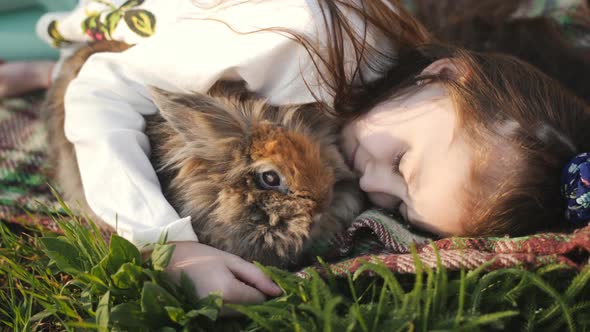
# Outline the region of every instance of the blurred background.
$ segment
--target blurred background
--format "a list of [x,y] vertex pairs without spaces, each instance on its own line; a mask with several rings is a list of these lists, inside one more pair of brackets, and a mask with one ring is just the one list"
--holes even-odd
[[0,59],[7,61],[16,60],[57,59],[59,54],[58,50],[51,47],[40,39],[35,33],[35,29],[37,21],[43,14],[49,11],[67,11],[73,9],[77,3],[77,0],[0,0]]

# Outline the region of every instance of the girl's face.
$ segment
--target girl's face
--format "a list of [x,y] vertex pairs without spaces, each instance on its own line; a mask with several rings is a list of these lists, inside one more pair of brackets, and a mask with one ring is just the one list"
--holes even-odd
[[399,209],[400,214],[410,223],[415,226],[439,235],[459,235],[464,232],[460,221],[462,216],[472,159],[472,155],[466,140],[462,135],[458,135],[456,116],[453,104],[444,87],[439,84],[429,84],[415,93],[406,94],[378,105],[366,114],[348,124],[342,132],[344,153],[350,165],[360,176],[360,188],[368,194],[371,202],[380,207],[391,209]]

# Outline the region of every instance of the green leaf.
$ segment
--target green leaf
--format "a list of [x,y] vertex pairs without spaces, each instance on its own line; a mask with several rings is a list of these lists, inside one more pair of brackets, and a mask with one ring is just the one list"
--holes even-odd
[[143,272],[143,268],[132,263],[124,263],[119,269],[112,277],[113,282],[115,286],[122,289],[126,289],[139,288],[140,283],[142,280]]
[[119,7],[119,9],[124,10],[134,7],[138,6],[144,3],[144,0],[128,0]]
[[109,254],[101,261],[101,265],[108,275],[115,274],[123,264],[128,263],[139,265],[141,264],[141,256],[139,250],[131,243],[125,239],[117,235],[112,235],[109,250]]
[[260,269],[268,276],[286,293],[292,293],[299,294],[303,299],[305,294],[300,294],[300,278],[296,276],[289,272],[270,266],[264,266],[256,262],[253,263]]
[[150,326],[146,321],[143,313],[139,304],[130,302],[120,304],[112,308],[110,318],[113,324],[118,327],[130,329],[135,328],[141,328],[139,327],[149,328]]
[[187,302],[194,307],[196,306],[199,300],[194,283],[186,273],[185,271],[181,271],[179,289],[182,293],[186,301]]
[[40,239],[45,247],[45,252],[57,265],[61,270],[67,273],[74,274],[84,272],[85,268],[83,258],[80,256],[76,247],[71,244],[66,240],[62,238],[51,238],[45,237]]
[[151,282],[145,282],[142,290],[141,301],[141,308],[142,310],[150,321],[155,322],[162,323],[162,320],[168,320],[168,315],[165,309],[166,306],[173,307],[181,307],[181,304],[168,292],[163,288]]
[[105,19],[105,29],[110,39],[114,38],[113,37],[113,34],[115,30],[122,18],[124,14],[121,10],[115,10],[107,15]]
[[30,317],[30,321],[33,322],[40,321],[55,314],[55,312],[46,309],[37,313]]
[[124,17],[126,23],[131,30],[135,33],[142,37],[148,37],[154,34],[155,30],[156,20],[154,15],[150,12],[146,10],[140,9],[133,9],[125,12]]
[[93,297],[91,292],[90,292],[88,288],[80,293],[80,299],[79,301],[82,307],[86,310],[92,310],[94,297]]
[[568,287],[565,293],[566,298],[572,299],[578,294],[579,294],[582,289],[587,286],[590,280],[590,265],[587,265],[572,281]]
[[217,319],[219,312],[219,308],[213,307],[203,307],[205,308],[195,309],[190,311],[186,313],[186,317],[189,318],[194,318],[198,316],[204,316],[208,318],[209,320],[214,321]]
[[160,327],[162,328],[158,329],[158,332],[177,332],[177,330],[171,327],[166,326],[164,327]]
[[176,246],[172,244],[156,244],[152,253],[151,256],[153,266],[155,271],[163,271],[168,265],[172,256],[173,252]]
[[115,234],[111,237],[111,241],[109,247],[109,252],[117,257],[121,258],[121,262],[126,262],[133,263],[139,265],[141,264],[141,255],[137,247],[127,240]]
[[[220,311],[223,304],[222,295],[218,292],[211,292],[208,296],[199,300],[196,306],[196,307],[201,308],[212,308],[216,310],[218,312]],[[216,319],[211,317],[213,316],[207,316],[211,319]],[[186,314],[188,315],[190,312]]]
[[159,244],[165,244],[167,243],[168,233],[169,232],[165,231],[160,233],[158,240],[156,243]]
[[91,293],[96,295],[104,293],[108,288],[107,284],[109,279],[101,263],[99,263],[91,269],[90,275],[85,275],[86,279],[91,283]]
[[487,314],[480,315],[472,319],[466,324],[461,327],[466,330],[475,329],[475,327],[479,327],[481,325],[496,323],[500,322],[507,318],[513,317],[518,315],[520,313],[517,311],[505,311],[501,312],[498,312]]
[[188,319],[183,309],[178,307],[173,307],[167,306],[163,309],[165,309],[168,315],[168,316],[172,321],[177,323],[181,325],[185,325],[188,320]]
[[270,320],[262,315],[256,311],[257,306],[251,306],[231,304],[228,307],[246,316],[262,329],[269,331],[275,331],[272,326]]
[[110,312],[110,291],[107,291],[101,298],[98,305],[96,312],[96,323],[99,327],[99,331],[108,331],[109,320]]

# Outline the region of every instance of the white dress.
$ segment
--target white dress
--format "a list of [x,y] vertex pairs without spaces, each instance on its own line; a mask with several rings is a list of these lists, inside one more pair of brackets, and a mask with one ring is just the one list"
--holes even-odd
[[[65,129],[67,138],[74,144],[77,156],[86,198],[93,211],[108,223],[116,227],[118,233],[140,247],[157,241],[162,232],[167,232],[168,241],[197,240],[188,216],[180,216],[164,198],[157,176],[149,160],[150,147],[144,131],[144,115],[157,112],[146,87],[151,85],[175,92],[206,91],[218,79],[238,79],[246,81],[248,89],[264,96],[274,105],[311,102],[315,100],[305,83],[317,82],[317,73],[306,50],[286,34],[275,32],[244,33],[277,26],[310,37],[321,46],[325,42],[326,34],[320,9],[316,0],[269,0],[239,1],[153,0],[107,1],[83,1],[73,12],[48,14],[38,23],[38,32],[43,38],[57,46],[64,47],[93,39],[114,39],[137,45],[122,53],[104,53],[93,55],[67,90],[65,104],[66,110]],[[314,94],[331,103],[329,95],[311,83]]]

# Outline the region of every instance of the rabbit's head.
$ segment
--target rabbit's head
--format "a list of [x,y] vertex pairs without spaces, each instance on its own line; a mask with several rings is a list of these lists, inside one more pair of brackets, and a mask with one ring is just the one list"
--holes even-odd
[[361,196],[357,180],[346,164],[337,145],[340,123],[313,105],[274,107],[246,91],[240,83],[226,83],[216,84],[207,94],[175,94],[153,88],[153,98],[160,111],[161,119],[148,121],[147,131],[152,143],[153,159],[166,196],[182,217],[191,215],[194,228],[201,242],[235,254],[246,259],[276,266],[287,267],[297,263],[311,239],[326,239],[338,232],[361,210]]

